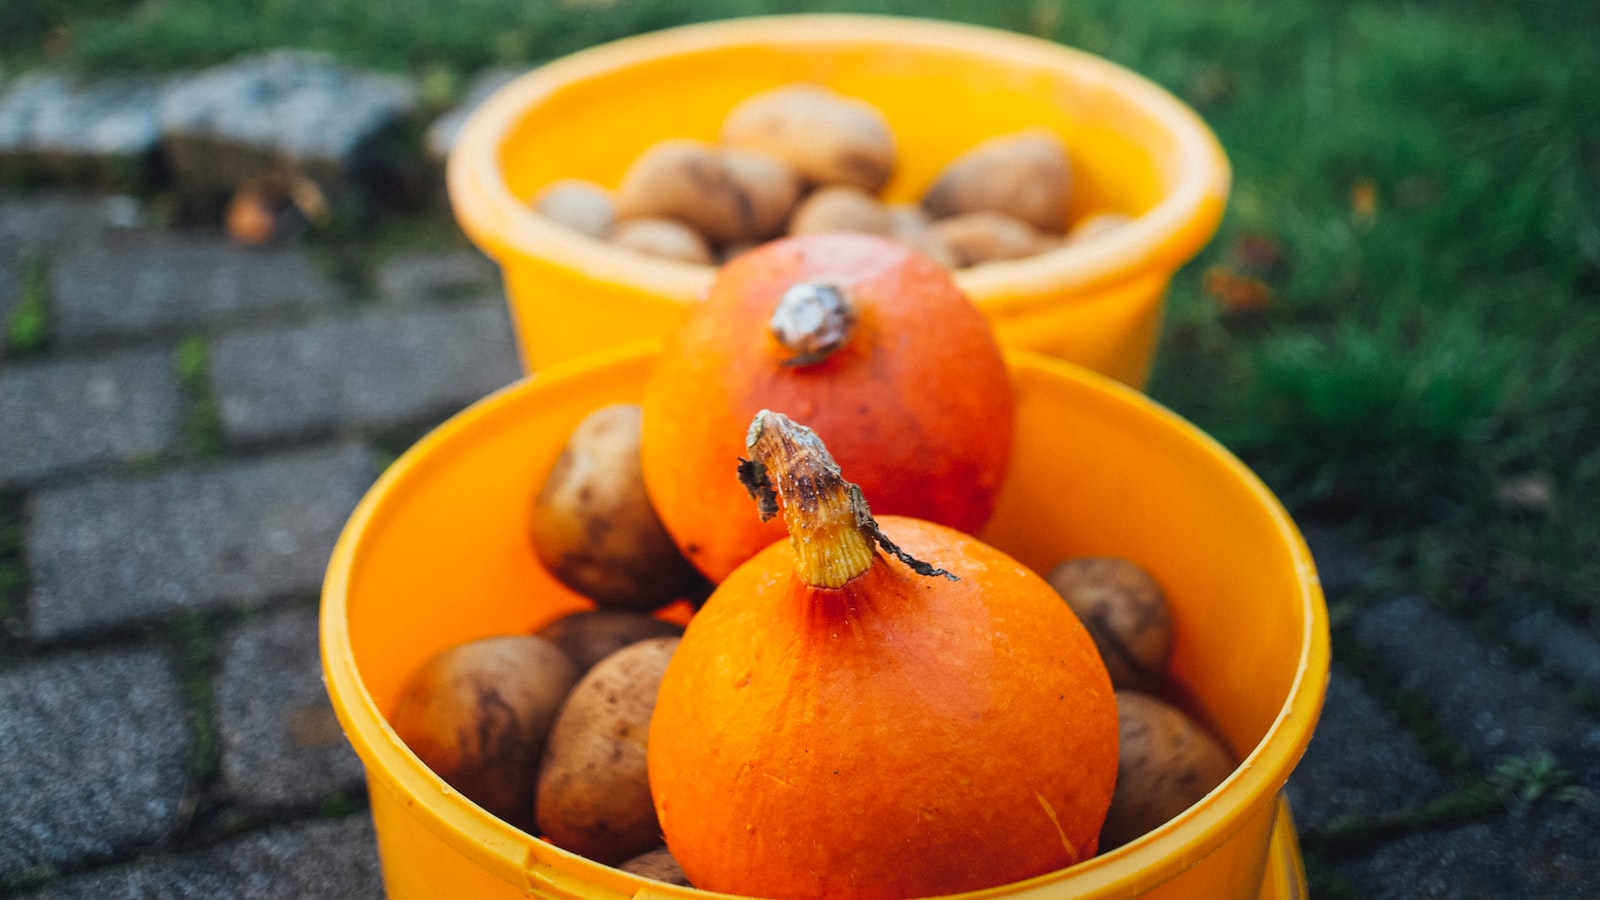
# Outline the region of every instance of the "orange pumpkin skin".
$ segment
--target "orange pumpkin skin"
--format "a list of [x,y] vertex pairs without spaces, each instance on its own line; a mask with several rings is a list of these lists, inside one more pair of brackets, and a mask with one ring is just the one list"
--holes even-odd
[[1037,575],[978,540],[930,523],[884,515],[881,528],[909,554],[954,572],[960,581],[921,576],[881,553],[867,571],[838,589],[811,588],[796,576],[789,542],[774,544],[729,576],[691,621],[661,685],[649,735],[648,764],[652,795],[668,846],[695,886],[714,891],[777,898],[905,898],[979,889],[1053,871],[1093,856],[1114,783],[1118,753],[1116,708],[1108,675],[1081,623]]
[[[863,234],[819,234],[774,241],[739,256],[722,267],[705,300],[692,306],[681,330],[669,341],[646,383],[640,453],[645,486],[659,517],[682,551],[713,583],[785,533],[781,521],[760,522],[750,514],[750,500],[734,477],[745,427],[761,408],[781,409],[817,432],[876,513],[918,517],[974,533],[989,520],[1009,463],[1014,420],[1013,392],[1000,350],[984,317],[938,264],[899,243]],[[789,365],[794,354],[772,336],[768,325],[776,303],[792,284],[821,280],[844,288],[859,315],[851,341],[818,364]]]

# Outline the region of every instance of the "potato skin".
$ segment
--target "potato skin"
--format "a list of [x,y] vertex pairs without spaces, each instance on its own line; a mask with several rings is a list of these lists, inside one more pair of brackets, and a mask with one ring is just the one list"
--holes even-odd
[[678,643],[677,637],[660,637],[629,644],[599,662],[583,676],[569,694],[551,730],[540,766],[536,795],[536,823],[540,833],[557,846],[611,866],[661,845],[662,837],[648,786],[646,747],[650,721],[664,669]]
[[615,218],[615,209],[610,193],[597,184],[580,179],[562,179],[549,184],[535,196],[533,206],[535,211],[555,222],[589,237],[602,238],[611,227]]
[[605,238],[611,244],[651,256],[702,265],[712,264],[714,257],[713,251],[703,236],[689,225],[667,217],[651,216],[640,216],[617,221],[606,233]]
[[1152,577],[1134,562],[1120,557],[1084,557],[1062,561],[1050,571],[1046,579],[1060,593],[1089,631],[1107,667],[1114,687],[1153,691],[1161,684],[1172,651],[1174,628],[1165,595]]
[[530,536],[538,557],[552,575],[604,608],[652,610],[681,597],[703,595],[705,588],[700,574],[686,561],[658,519],[644,490],[639,460],[640,408],[637,404],[615,404],[592,411],[575,428],[533,502],[529,519]]
[[894,168],[896,153],[895,137],[881,112],[865,101],[841,95],[821,85],[797,82],[752,95],[733,107],[724,119],[719,139],[724,146],[762,152],[784,160],[812,185],[851,184],[876,195],[886,184]]
[[652,144],[636,157],[623,174],[615,196],[617,218],[662,217],[675,219],[690,226],[714,243],[738,239],[749,230],[739,187],[730,174],[718,148],[701,141],[684,138],[671,138]]
[[934,221],[930,226],[931,233],[950,255],[956,267],[968,267],[987,262],[1025,258],[1056,248],[1057,242],[1024,221],[1004,213],[988,210],[979,210],[962,213]]
[[922,204],[936,219],[982,210],[1001,212],[1021,220],[1044,232],[1062,232],[1071,178],[1067,152],[1059,136],[1041,128],[988,138],[949,162],[923,195]]
[[537,770],[552,723],[578,676],[577,668],[553,642],[526,634],[481,638],[446,649],[430,659],[407,680],[390,718],[391,727],[422,762],[460,793],[508,823],[525,828],[531,825]]
[[788,232],[793,235],[846,232],[889,236],[894,226],[894,221],[888,209],[875,196],[856,186],[844,184],[836,184],[820,187],[808,194],[795,208],[789,222]]
[[643,877],[671,884],[683,886],[692,886],[675,859],[666,847],[659,848],[639,855],[619,865],[619,869]]
[[1128,690],[1116,690],[1119,718],[1119,768],[1111,804],[1100,837],[1101,853],[1127,843],[1164,824],[1205,796],[1237,768],[1231,752],[1212,734],[1178,708],[1149,694]]
[[538,630],[535,635],[551,641],[564,651],[581,673],[586,672],[602,659],[630,644],[650,638],[682,635],[682,626],[641,613],[618,610],[592,610],[572,613],[555,620]]

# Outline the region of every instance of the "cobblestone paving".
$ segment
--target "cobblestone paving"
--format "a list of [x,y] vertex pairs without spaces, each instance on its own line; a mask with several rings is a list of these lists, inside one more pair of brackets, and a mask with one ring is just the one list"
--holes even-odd
[[[241,249],[212,234],[146,228],[124,200],[51,192],[0,195],[0,311],[9,323],[24,306],[44,302],[48,340],[0,355],[0,694],[0,894],[21,897],[379,897],[382,889],[360,765],[339,734],[321,682],[315,634],[318,583],[339,528],[390,452],[381,434],[422,430],[519,375],[495,270],[473,252],[406,253],[353,281],[333,277],[307,248]],[[1529,619],[1487,636],[1415,597],[1365,605],[1338,623],[1332,682],[1318,732],[1287,789],[1312,875],[1336,897],[1600,897],[1593,836],[1600,832],[1600,726],[1585,699],[1600,695],[1600,646],[1545,620]],[[1304,523],[1332,601],[1362,583],[1363,561],[1329,532]],[[213,409],[216,440],[198,439],[192,422]],[[1530,647],[1550,665],[1532,670]]]

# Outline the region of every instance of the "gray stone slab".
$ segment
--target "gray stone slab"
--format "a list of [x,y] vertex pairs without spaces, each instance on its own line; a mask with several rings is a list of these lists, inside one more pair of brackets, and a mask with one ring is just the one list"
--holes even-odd
[[1334,664],[1323,711],[1307,752],[1289,780],[1286,791],[1298,830],[1308,836],[1343,822],[1400,813],[1444,795],[1454,784],[1428,763],[1415,738],[1386,710],[1369,695],[1347,668]]
[[221,737],[223,786],[232,800],[256,807],[307,805],[338,792],[359,790],[364,782],[364,769],[343,735],[322,682],[316,609],[289,609],[244,623],[226,638],[221,654],[222,664],[216,687],[218,723]]
[[0,484],[27,480],[88,465],[131,462],[176,450],[182,443],[183,401],[172,354],[166,351],[135,351],[90,358],[76,358],[24,364],[0,371],[0,467]]
[[134,229],[107,233],[100,240],[73,246],[53,256],[50,269],[54,336],[65,344],[102,338],[199,329],[216,324],[326,309],[342,299],[342,289],[314,266],[305,252],[297,248],[249,248],[236,246],[216,235]]
[[24,194],[0,192],[0,251],[16,252],[21,248],[35,247],[53,248],[77,241],[93,240],[106,230],[119,230],[139,224],[144,217],[138,202],[129,196],[117,194],[103,195],[54,189],[28,192]]
[[51,176],[69,178],[88,177],[121,184],[147,183],[162,135],[158,113],[161,84],[152,79],[123,76],[88,83],[47,71],[22,75],[0,91],[0,164],[14,171],[35,171]]
[[29,900],[105,900],[109,898],[158,898],[162,900],[362,900],[381,900],[384,895],[371,818],[363,813],[338,820],[310,821],[270,828],[239,837],[200,853],[161,857],[63,879],[21,896]]
[[477,251],[464,250],[452,252],[415,252],[398,254],[380,263],[375,271],[379,296],[388,302],[408,304],[469,299],[491,298],[503,301],[500,271],[492,261]]
[[231,333],[216,340],[211,351],[212,376],[226,438],[233,442],[250,442],[316,432],[343,426],[367,426],[419,422],[449,414],[519,377],[520,371],[507,310],[503,303],[476,303],[436,309],[373,312],[351,320],[303,327]]
[[1528,615],[1511,624],[1506,633],[1510,641],[1539,660],[1540,667],[1575,685],[1600,694],[1600,643],[1585,629],[1555,614],[1546,612]]
[[232,187],[268,168],[287,167],[336,184],[350,179],[365,162],[375,143],[405,120],[417,106],[416,87],[406,78],[348,68],[327,55],[284,49],[246,58],[171,79],[160,95],[160,118],[164,144],[173,175],[181,189],[201,191]]
[[167,660],[154,651],[98,651],[30,662],[0,671],[0,883],[39,870],[103,858],[157,843],[179,824],[192,740],[183,691]]
[[317,590],[332,547],[346,518],[373,479],[374,458],[361,446],[334,446],[211,467],[188,468],[139,477],[106,477],[39,492],[34,498],[26,536],[32,588],[29,598],[34,636],[41,638],[109,626],[142,616]]
[[1594,769],[1600,756],[1600,724],[1567,703],[1534,673],[1514,665],[1503,651],[1480,642],[1468,626],[1414,597],[1399,597],[1361,610],[1349,627],[1352,638],[1394,678],[1396,686],[1426,698],[1432,714],[1486,769],[1508,757],[1550,751],[1569,768]]
[[1600,895],[1600,867],[1595,866],[1595,835],[1600,832],[1600,805],[1549,802],[1521,815],[1506,815],[1444,831],[1418,833],[1387,843],[1365,858],[1343,861],[1333,866],[1337,874],[1370,900],[1415,900],[1479,900],[1483,898],[1539,898],[1543,900],[1589,900]]

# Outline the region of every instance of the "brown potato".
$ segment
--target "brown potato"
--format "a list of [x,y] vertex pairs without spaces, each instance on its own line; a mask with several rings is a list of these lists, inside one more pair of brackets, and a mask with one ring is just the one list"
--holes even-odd
[[676,138],[655,143],[635,158],[623,175],[615,197],[618,219],[649,218],[670,218],[686,224],[715,244],[741,238],[751,231],[750,212],[745,205],[748,201],[730,172],[719,149],[697,140]]
[[894,229],[895,220],[889,209],[873,195],[853,185],[836,184],[821,187],[808,194],[795,208],[789,222],[789,234],[794,235],[845,232],[889,236]]
[[1122,213],[1112,212],[1102,212],[1088,215],[1079,220],[1069,229],[1066,237],[1069,242],[1083,241],[1112,232],[1133,221],[1132,217]]
[[783,230],[800,196],[802,185],[800,177],[789,164],[768,154],[728,148],[722,154],[725,167],[741,196],[744,227],[736,238],[723,242],[732,244],[758,242],[775,237]]
[[727,113],[719,137],[724,146],[766,153],[788,162],[802,177],[815,185],[850,184],[874,194],[880,191],[891,175],[896,157],[895,138],[881,111],[859,98],[846,97],[818,84],[801,83],[783,86],[748,97]]
[[648,784],[646,750],[649,725],[662,675],[679,640],[675,637],[659,637],[629,644],[599,662],[583,676],[569,694],[551,730],[539,769],[536,796],[536,821],[539,831],[555,845],[611,866],[661,845],[662,839]]
[[948,269],[957,268],[957,258],[944,238],[933,229],[933,219],[918,203],[892,203],[887,206],[891,222],[890,236],[917,249]]
[[692,886],[675,859],[667,848],[661,847],[635,857],[619,865],[618,869],[650,879],[680,886]]
[[611,194],[601,186],[581,179],[562,179],[549,184],[534,197],[533,207],[535,211],[555,222],[589,237],[602,238],[611,227],[616,216]]
[[945,248],[957,268],[969,267],[987,262],[1026,258],[1057,247],[1056,242],[1027,223],[1000,212],[980,210],[964,213],[934,221],[929,228],[937,241]]
[[608,233],[607,238],[610,243],[652,256],[698,264],[710,264],[713,260],[713,251],[702,235],[684,223],[666,217],[638,217],[617,222]]
[[1222,742],[1183,711],[1159,698],[1138,691],[1116,690],[1119,718],[1119,767],[1110,808],[1100,835],[1099,850],[1104,852],[1127,843],[1164,824],[1220,785],[1237,767],[1232,754]]
[[407,680],[389,722],[412,752],[456,791],[503,820],[522,828],[531,826],[537,770],[551,725],[578,676],[577,668],[553,642],[526,634],[479,639],[447,649],[431,658]]
[[682,635],[682,626],[641,613],[618,610],[593,610],[568,614],[551,622],[537,631],[536,635],[551,641],[564,651],[582,674],[602,659],[629,644],[650,638]]
[[1153,690],[1161,683],[1172,651],[1174,632],[1170,610],[1161,587],[1142,567],[1121,557],[1085,557],[1062,561],[1050,571],[1046,579],[1059,592],[1087,628],[1104,661],[1114,687]]
[[988,139],[952,160],[939,174],[921,199],[925,208],[937,219],[980,210],[1002,212],[1045,232],[1062,232],[1070,186],[1069,160],[1064,144],[1055,134],[1039,127]]
[[683,597],[700,597],[705,593],[704,577],[685,559],[660,522],[644,490],[639,458],[641,411],[637,404],[615,404],[593,411],[576,426],[534,500],[530,515],[530,536],[539,559],[555,577],[604,608],[651,610]]

